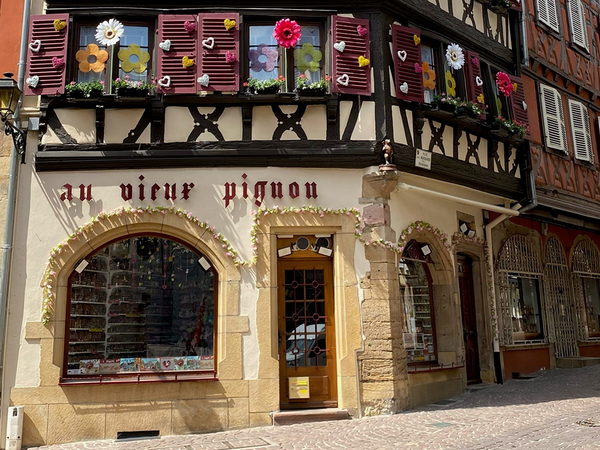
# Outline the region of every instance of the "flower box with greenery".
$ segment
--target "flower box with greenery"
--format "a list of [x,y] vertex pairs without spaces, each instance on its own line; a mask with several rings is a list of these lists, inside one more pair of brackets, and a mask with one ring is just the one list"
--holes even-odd
[[155,87],[155,83],[149,83],[142,81],[136,81],[130,80],[129,76],[125,76],[123,79],[119,78],[112,81],[112,86],[117,96],[128,97],[144,97],[148,95]]
[[488,6],[490,10],[500,13],[504,13],[511,7],[511,3],[510,0],[489,0]]
[[327,74],[325,78],[311,83],[307,78],[305,74],[300,74],[296,79],[296,87],[295,91],[297,96],[315,96],[320,97],[324,96],[327,92],[331,78]]
[[495,118],[495,123],[499,125],[501,130],[503,129],[507,130],[509,134],[515,135],[520,138],[522,138],[526,135],[529,130],[528,125],[515,120],[506,119],[501,116]]
[[478,100],[470,101],[466,102],[467,115],[474,118],[480,118],[486,113],[487,107],[480,99],[476,99]]
[[251,95],[254,94],[277,94],[280,88],[285,82],[285,77],[280,75],[280,76],[276,78],[272,78],[265,80],[260,80],[252,77],[248,78],[247,82],[243,83],[243,86],[247,88],[246,92]]
[[456,112],[457,108],[460,107],[462,108],[466,106],[466,103],[459,98],[446,95],[446,93],[443,93],[434,95],[434,101],[439,105],[439,109],[450,112]]
[[104,81],[96,80],[86,82],[77,82],[73,81],[66,85],[65,89],[68,98],[96,98],[101,96],[104,92]]

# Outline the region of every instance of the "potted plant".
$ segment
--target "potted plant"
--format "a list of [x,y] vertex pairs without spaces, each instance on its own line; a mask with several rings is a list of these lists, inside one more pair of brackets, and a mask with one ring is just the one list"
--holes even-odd
[[96,80],[86,82],[77,82],[73,81],[65,86],[65,90],[68,98],[78,99],[85,98],[95,98],[99,97],[103,94],[104,90],[104,81]]
[[512,6],[510,0],[490,0],[488,5],[490,10],[501,13],[503,13]]
[[130,80],[130,76],[126,76],[122,79],[118,78],[112,81],[112,86],[117,96],[124,97],[146,97],[155,86],[154,84],[149,83],[142,81],[136,81]]
[[445,95],[447,93],[442,93],[434,95],[434,100],[438,105],[439,109],[445,111],[454,113],[458,104],[460,103],[460,99]]
[[296,85],[295,92],[297,97],[302,96],[321,97],[325,95],[327,91],[329,84],[331,78],[327,74],[325,78],[311,83],[307,78],[305,74],[300,74],[296,79]]
[[280,88],[285,82],[285,77],[280,75],[276,78],[272,78],[265,80],[259,80],[259,79],[251,77],[242,85],[247,88],[247,93],[251,95],[253,94],[257,94],[261,95],[266,94],[271,94],[273,95],[278,93]]
[[486,106],[478,100],[475,101],[468,101],[466,104],[467,115],[474,118],[479,118],[486,113]]
[[508,134],[513,135],[521,139],[527,134],[528,130],[528,126],[525,124],[517,121],[504,118],[501,116],[497,116],[494,123],[498,124],[501,130],[507,130]]

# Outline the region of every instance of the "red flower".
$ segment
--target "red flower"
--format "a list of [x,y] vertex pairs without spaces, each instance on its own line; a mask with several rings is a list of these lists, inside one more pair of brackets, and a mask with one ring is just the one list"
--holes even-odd
[[285,48],[290,48],[295,46],[301,37],[301,29],[297,22],[286,18],[287,19],[282,19],[276,23],[273,33],[273,36],[279,45]]
[[513,91],[513,86],[511,82],[510,78],[506,73],[502,72],[498,72],[496,75],[496,81],[499,91],[506,97],[510,96]]
[[301,74],[300,76],[299,74],[299,78],[304,79],[305,78],[305,74]]

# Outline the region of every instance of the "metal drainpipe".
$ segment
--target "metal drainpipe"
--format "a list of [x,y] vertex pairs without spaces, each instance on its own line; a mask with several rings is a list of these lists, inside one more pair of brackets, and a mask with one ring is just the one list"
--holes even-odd
[[[7,202],[6,219],[5,242],[3,249],[4,251],[2,259],[2,271],[0,279],[0,378],[2,391],[0,395],[4,397],[4,353],[7,327],[6,326],[9,287],[10,281],[10,273],[12,254],[15,225],[15,215],[18,183],[18,175],[20,167],[20,161],[21,157],[13,144],[11,151],[11,161]],[[19,89],[23,90],[27,52],[28,32],[28,28],[30,12],[30,0],[24,0],[22,30],[20,53],[20,57],[18,65],[18,75],[17,80]],[[17,106],[13,116],[16,126],[20,126],[19,112],[23,101],[23,95]],[[0,410],[0,418],[5,414]],[[2,404],[6,403],[2,397]]]

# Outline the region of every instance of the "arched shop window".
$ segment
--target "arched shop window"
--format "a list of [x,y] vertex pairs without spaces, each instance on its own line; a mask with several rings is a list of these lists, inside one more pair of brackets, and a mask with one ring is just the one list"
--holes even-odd
[[431,250],[428,245],[419,243],[412,239],[407,245],[399,264],[399,281],[404,315],[403,332],[403,340],[407,355],[408,363],[415,363],[424,362],[431,363],[437,361],[437,352],[435,334],[435,325],[434,310],[432,302],[432,282],[428,267],[428,263],[432,262],[430,256]]
[[540,257],[529,238],[519,235],[514,235],[507,239],[500,250],[496,274],[497,300],[497,305],[500,311],[501,325],[500,339],[503,345],[509,345],[514,343],[543,342],[546,335],[545,331],[546,327],[541,300],[543,273]]
[[68,308],[65,376],[69,379],[97,377],[101,379],[121,378],[134,375],[138,379],[157,376],[161,379],[186,379],[204,374],[214,377],[215,305],[217,280],[216,273],[206,257],[180,242],[160,236],[143,235],[131,237],[111,243],[83,260],[76,268],[69,280],[70,295]]
[[578,321],[580,325],[579,334],[579,338],[583,340],[596,340],[600,339],[600,253],[597,246],[591,240],[585,239],[578,243],[573,251],[572,262],[572,270],[574,278],[574,285],[577,301]]

